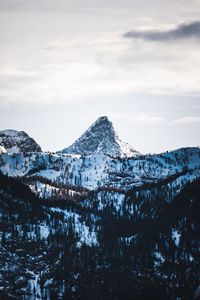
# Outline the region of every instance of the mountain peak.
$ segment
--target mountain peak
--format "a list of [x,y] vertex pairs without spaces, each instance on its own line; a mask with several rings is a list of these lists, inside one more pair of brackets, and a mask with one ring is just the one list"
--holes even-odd
[[102,116],[98,118],[95,123],[106,122],[110,122],[111,124],[111,122],[108,118],[107,116]]
[[34,139],[30,137],[27,133],[23,131],[19,131],[11,129],[6,129],[8,130],[4,130],[0,131],[0,145],[5,151],[3,152],[7,152],[10,154],[22,152],[40,152],[42,151],[40,146],[36,143]]
[[88,129],[88,130],[94,127],[99,126],[106,126],[108,128],[112,128],[114,130],[113,124],[109,119],[107,116],[102,116],[98,118]]
[[63,153],[76,154],[88,155],[93,154],[100,154],[109,155],[113,157],[130,157],[139,155],[139,152],[135,151],[132,147],[125,143],[120,140],[114,128],[113,123],[109,120],[107,116],[101,116],[86,130],[82,136],[78,139],[69,147],[62,150]]

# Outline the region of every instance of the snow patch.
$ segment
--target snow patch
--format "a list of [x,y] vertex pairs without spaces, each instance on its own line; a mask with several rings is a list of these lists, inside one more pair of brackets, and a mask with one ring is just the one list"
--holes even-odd
[[172,232],[172,239],[173,239],[176,246],[178,247],[180,242],[181,235],[178,231],[178,230],[173,229]]

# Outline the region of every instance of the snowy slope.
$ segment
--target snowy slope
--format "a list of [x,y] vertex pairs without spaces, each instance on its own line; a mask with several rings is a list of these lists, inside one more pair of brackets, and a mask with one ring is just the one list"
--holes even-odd
[[115,130],[111,121],[105,116],[99,118],[86,130],[84,134],[69,147],[62,150],[62,153],[66,153],[86,155],[95,154],[100,154],[109,155],[113,157],[130,157],[137,156],[140,154],[126,143],[122,142],[119,138]]
[[139,186],[148,183],[156,182],[163,179],[181,172],[185,169],[184,181],[191,181],[200,176],[200,148],[186,148],[161,154],[153,155],[140,156],[132,158],[112,158],[106,155],[102,155],[96,154],[84,156],[62,154],[42,153],[20,153],[16,155],[10,155],[6,153],[1,154],[0,159],[0,170],[5,174],[12,176],[41,176],[49,179],[53,181],[85,187],[91,190],[101,186],[114,187],[127,190],[135,186]]
[[[6,130],[0,131],[0,142],[1,152],[6,152],[6,151],[10,154],[24,152],[41,152],[41,147],[36,143],[34,139],[31,138],[28,134],[23,131],[19,131],[8,129],[10,130]],[[5,151],[1,151],[4,147]]]
[[0,154],[5,153],[7,152],[4,146],[0,146]]

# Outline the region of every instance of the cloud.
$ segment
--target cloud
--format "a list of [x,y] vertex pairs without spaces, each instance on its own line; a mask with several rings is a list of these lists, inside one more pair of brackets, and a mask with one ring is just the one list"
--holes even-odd
[[200,117],[196,116],[188,116],[180,118],[179,118],[174,121],[175,124],[193,124],[200,123]]
[[163,123],[166,120],[163,117],[159,116],[142,115],[141,115],[139,116],[137,116],[136,119],[138,121],[142,123],[143,123],[151,125]]
[[[138,40],[137,43],[129,43],[121,37],[121,33],[129,30],[131,22],[124,22],[124,14],[119,24],[119,19],[113,18],[113,24],[110,28],[110,18],[101,24],[99,14],[91,14],[91,18],[86,18],[84,14],[68,13],[68,17],[64,14],[48,14],[42,11],[37,14],[37,20],[35,13],[21,11],[12,13],[3,10],[0,15],[0,106],[9,103],[31,104],[77,103],[100,97],[116,97],[120,96],[127,97],[130,93],[147,94],[183,95],[190,93],[192,97],[200,94],[199,78],[200,74],[200,60],[199,56],[200,46],[194,40],[188,45],[174,43],[168,47],[163,43],[146,43],[142,40]],[[151,22],[146,20],[143,13],[140,22],[134,19],[135,24],[157,24],[158,29],[163,25],[156,21]],[[2,3],[15,3],[18,10],[18,3],[29,5],[26,1],[19,0],[13,1],[0,0],[0,8]],[[35,5],[39,0],[30,4]],[[113,6],[117,1],[112,0]],[[144,118],[140,122],[145,122]],[[55,1],[51,0],[49,4]]]
[[125,122],[133,123],[146,124],[151,125],[164,124],[166,120],[164,117],[158,115],[146,114],[136,114],[132,113],[116,112],[118,113],[110,112],[112,113],[107,113],[109,117],[113,120],[116,120],[122,122],[127,121]]
[[172,41],[190,38],[200,38],[200,21],[194,21],[196,22],[187,23],[183,23],[179,25],[175,28],[170,30],[140,30],[142,31],[136,30],[130,31],[123,34],[123,37],[126,38],[141,39],[149,41],[158,41],[156,42],[168,41],[172,40]]

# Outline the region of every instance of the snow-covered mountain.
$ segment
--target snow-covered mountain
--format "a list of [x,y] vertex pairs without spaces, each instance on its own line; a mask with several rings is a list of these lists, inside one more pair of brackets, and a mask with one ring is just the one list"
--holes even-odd
[[78,139],[70,146],[66,148],[61,151],[62,153],[75,154],[87,155],[94,154],[101,154],[108,155],[112,157],[132,157],[140,155],[140,153],[132,148],[129,144],[121,141],[118,136],[115,130],[111,121],[105,116],[99,118],[86,130],[82,136]]
[[36,141],[23,131],[19,131],[8,129],[10,130],[6,130],[0,131],[0,153],[7,152],[10,154],[18,153],[23,152],[40,152],[42,151],[40,146],[36,143]]
[[104,186],[114,187],[126,190],[136,186],[141,186],[147,183],[157,182],[170,176],[182,173],[184,170],[188,173],[179,179],[185,182],[185,183],[200,176],[199,170],[200,168],[200,148],[183,148],[175,151],[160,154],[140,156],[129,158],[113,158],[106,155],[94,154],[85,156],[57,153],[20,153],[16,155],[10,155],[6,153],[2,153],[0,157],[0,169],[2,173],[13,177],[20,176],[37,176],[49,179],[54,182],[79,186],[92,190]]
[[76,300],[94,299],[95,292],[104,290],[98,299],[116,299],[149,299],[150,287],[154,286],[153,299],[197,299],[200,294],[199,275],[199,240],[200,223],[199,219],[200,209],[199,199],[200,191],[200,148],[188,147],[165,153],[149,155],[140,155],[129,146],[124,146],[115,132],[112,123],[105,117],[101,117],[70,147],[59,153],[41,152],[36,142],[22,132],[8,130],[0,132],[0,205],[1,209],[0,234],[0,299],[26,300],[41,299],[69,299]]
[[41,191],[40,195],[44,197],[43,186],[47,190],[55,190],[51,182],[82,187],[90,190],[94,190],[102,187],[118,189],[125,191],[154,182],[173,177],[174,185],[179,185],[184,186],[187,182],[192,181],[199,177],[200,163],[200,148],[183,148],[175,151],[151,155],[142,155],[133,149],[128,145],[120,141],[114,129],[113,124],[109,121],[107,117],[100,117],[73,145],[65,149],[61,152],[53,153],[49,153],[42,152],[39,145],[23,131],[8,130],[0,132],[0,171],[4,174],[15,177],[27,177],[34,176],[47,179],[51,181],[47,186],[40,182],[35,184]]

